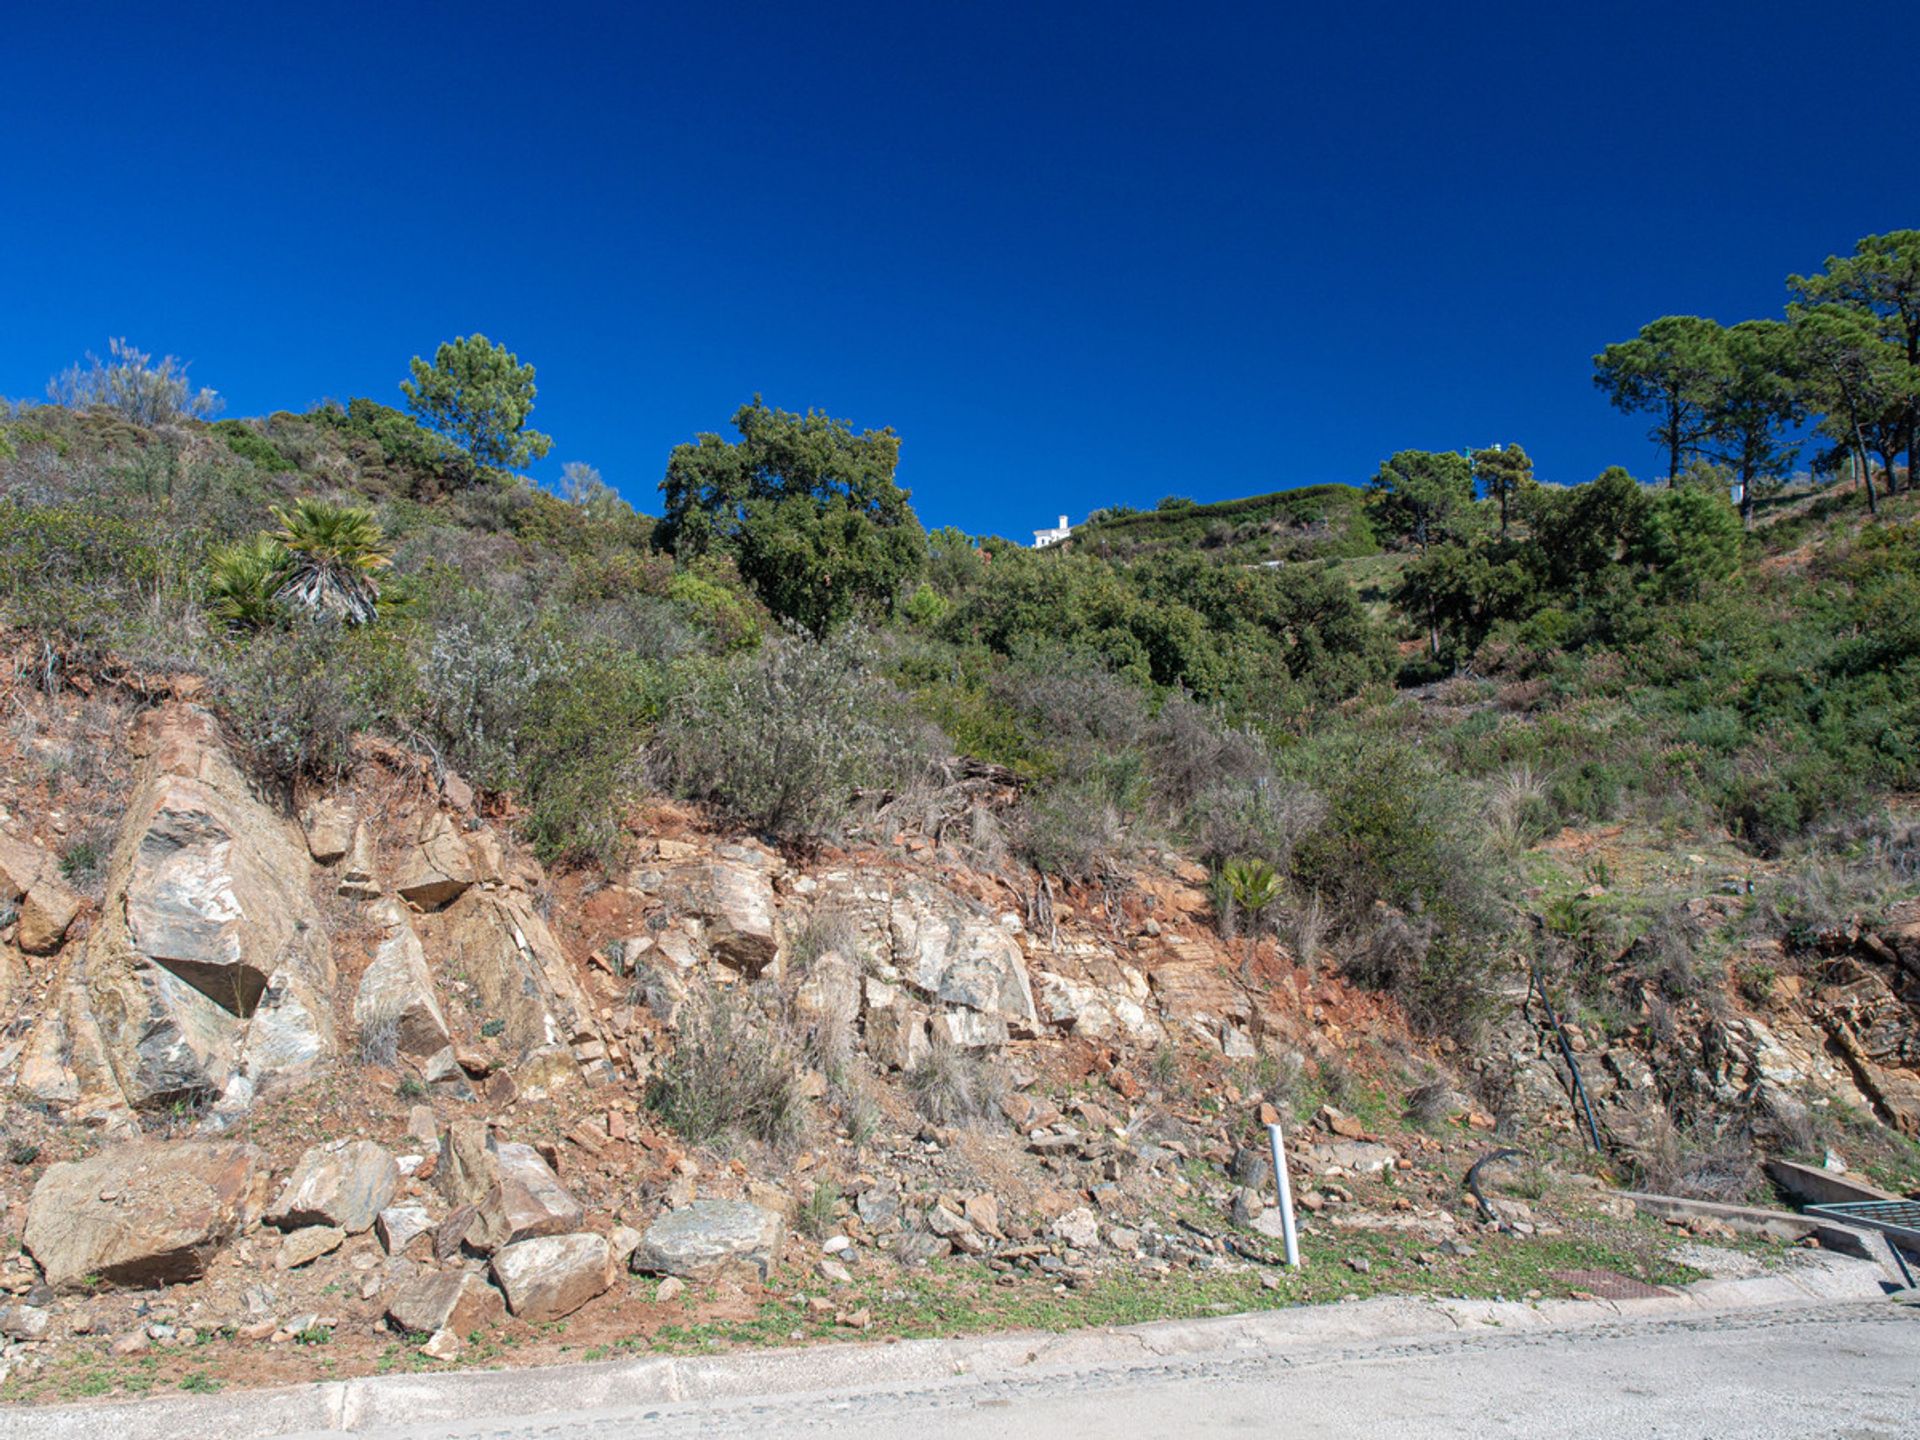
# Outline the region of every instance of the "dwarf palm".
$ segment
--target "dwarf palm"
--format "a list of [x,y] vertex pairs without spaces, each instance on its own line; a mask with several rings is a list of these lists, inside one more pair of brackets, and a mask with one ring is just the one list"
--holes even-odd
[[287,578],[292,558],[284,545],[272,535],[259,534],[215,549],[208,559],[208,582],[209,608],[215,617],[236,628],[259,630],[285,619],[285,610],[277,595]]
[[275,510],[280,527],[273,537],[289,554],[289,566],[276,595],[316,616],[362,625],[376,617],[379,595],[377,572],[391,563],[391,547],[371,510],[308,499],[297,502],[291,511]]

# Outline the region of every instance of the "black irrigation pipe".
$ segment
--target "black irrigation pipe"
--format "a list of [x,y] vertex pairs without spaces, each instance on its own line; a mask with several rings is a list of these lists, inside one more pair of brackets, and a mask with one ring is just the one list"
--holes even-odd
[[1479,1187],[1478,1177],[1484,1166],[1507,1159],[1521,1157],[1524,1152],[1513,1148],[1501,1148],[1484,1155],[1471,1166],[1465,1178],[1465,1187],[1476,1201],[1483,1219],[1493,1221],[1499,1218]]
[[1596,1153],[1605,1153],[1584,1082],[1573,1050],[1539,973],[1537,964],[1530,963],[1530,987],[1540,998],[1570,1072],[1574,1089],[1584,1115],[1591,1142]]

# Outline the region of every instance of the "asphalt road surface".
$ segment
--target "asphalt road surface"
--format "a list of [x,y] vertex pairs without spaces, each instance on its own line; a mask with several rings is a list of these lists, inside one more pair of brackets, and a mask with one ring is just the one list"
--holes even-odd
[[1174,1436],[1366,1437],[1370,1440],[1419,1440],[1423,1437],[1709,1440],[1814,1440],[1902,1440],[1920,1430],[1920,1308],[1856,1304],[1527,1333],[1484,1332],[1422,1340],[1320,1347],[1298,1353],[1119,1364],[1080,1374],[1056,1373],[767,1399],[590,1410],[518,1420],[505,1416],[353,1432],[385,1440],[649,1440],[653,1437],[906,1437],[910,1440],[1157,1440]]

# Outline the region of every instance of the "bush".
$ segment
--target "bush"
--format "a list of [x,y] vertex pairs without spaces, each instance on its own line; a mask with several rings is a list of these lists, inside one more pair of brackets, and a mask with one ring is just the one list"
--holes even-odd
[[869,672],[869,649],[863,637],[850,629],[818,642],[796,633],[767,644],[758,654],[709,671],[677,706],[662,728],[654,754],[660,777],[680,794],[712,802],[768,835],[801,839],[825,836],[846,822],[862,789],[901,781],[926,768],[928,759],[903,721],[899,696]]
[[1039,871],[1075,882],[1092,882],[1111,871],[1125,841],[1120,813],[1106,786],[1092,779],[1059,784],[1030,798],[1023,809],[1018,843],[1022,856]]
[[187,419],[205,419],[222,408],[218,395],[210,389],[192,390],[187,377],[187,365],[169,354],[155,366],[151,355],[140,351],[122,338],[109,341],[110,358],[104,361],[89,351],[85,364],[74,364],[48,383],[48,396],[57,404],[74,409],[108,407],[135,425],[151,427]]
[[700,1143],[733,1133],[778,1146],[797,1140],[805,1126],[805,1103],[799,1088],[799,1060],[776,1027],[747,1012],[740,998],[723,990],[707,990],[682,1007],[673,1051],[656,1069],[647,1101],[681,1137]]
[[925,1058],[906,1074],[906,1084],[920,1114],[933,1124],[944,1126],[971,1124],[992,1116],[1005,1090],[1005,1079],[993,1065],[978,1054],[954,1046],[938,1036]]
[[264,776],[289,788],[300,777],[328,778],[345,772],[351,764],[351,741],[356,731],[389,728],[392,717],[412,710],[414,673],[401,639],[392,631],[371,627],[312,627],[264,632],[232,645],[217,658],[214,668],[224,711],[237,737]]
[[252,426],[238,420],[220,420],[212,426],[213,431],[221,436],[233,453],[266,471],[275,473],[293,470],[298,468],[283,455],[266,436]]

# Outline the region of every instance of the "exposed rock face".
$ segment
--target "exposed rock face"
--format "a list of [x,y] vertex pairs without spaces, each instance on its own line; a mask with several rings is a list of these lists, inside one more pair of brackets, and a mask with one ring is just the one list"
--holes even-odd
[[295,1171],[265,1217],[267,1223],[286,1230],[310,1226],[334,1226],[354,1235],[370,1229],[381,1211],[390,1203],[400,1178],[393,1155],[372,1141],[344,1138],[313,1147],[305,1153]]
[[1123,967],[1119,985],[1099,986],[1044,972],[1037,976],[1039,1014],[1050,1024],[1089,1040],[1121,1040],[1148,1044],[1161,1038],[1164,1032],[1146,1009],[1151,993],[1145,977],[1130,967]]
[[427,1272],[402,1286],[390,1299],[386,1315],[402,1331],[417,1334],[433,1334],[446,1329],[460,1335],[501,1322],[505,1316],[505,1305],[501,1294],[479,1276],[463,1271]]
[[[147,752],[109,872],[104,914],[69,984],[78,986],[118,1088],[134,1108],[152,1108],[183,1097],[218,1097],[232,1103],[299,1082],[333,1054],[335,1043],[329,1000],[335,972],[324,926],[307,890],[308,849],[297,828],[258,800],[224,748],[210,716],[195,707],[175,705],[152,714],[139,732]],[[78,1071],[82,1058],[62,1056]]]
[[375,905],[373,918],[381,931],[374,958],[361,978],[354,1005],[355,1022],[364,1037],[374,1027],[389,1022],[397,1027],[397,1047],[400,1053],[425,1058],[449,1044],[449,1029],[435,994],[425,952],[403,908],[390,898]]
[[666,875],[660,890],[675,909],[700,920],[705,942],[715,959],[749,977],[758,976],[779,959],[781,938],[771,881],[765,869],[745,859],[717,859],[711,862],[677,867]]
[[925,998],[1000,1019],[1017,1034],[1036,1034],[1039,1023],[1024,958],[1018,942],[993,916],[971,906],[950,891],[922,882],[911,882],[896,893],[888,915],[892,960],[907,984]]
[[195,1280],[204,1273],[208,1260],[243,1225],[258,1176],[263,1175],[264,1156],[251,1145],[220,1142],[178,1141],[163,1143],[138,1140],[82,1160],[51,1165],[36,1186],[29,1204],[25,1243],[56,1292],[84,1289],[90,1281],[129,1287],[149,1287]]
[[493,1277],[504,1292],[509,1310],[517,1317],[531,1323],[563,1318],[608,1289],[611,1283],[611,1253],[606,1237],[589,1233],[573,1233],[521,1240],[498,1251],[491,1259]]
[[592,1038],[591,1011],[572,966],[556,938],[523,897],[513,893],[474,890],[438,914],[418,917],[422,935],[435,954],[458,957],[478,994],[483,1013],[502,1022],[500,1041],[523,1064],[542,1053],[563,1051],[575,1041]]
[[781,1214],[744,1201],[699,1200],[663,1215],[648,1228],[630,1263],[635,1272],[673,1275],[686,1279],[711,1280],[732,1271],[749,1270],[763,1280],[778,1261],[785,1244],[785,1221]]

